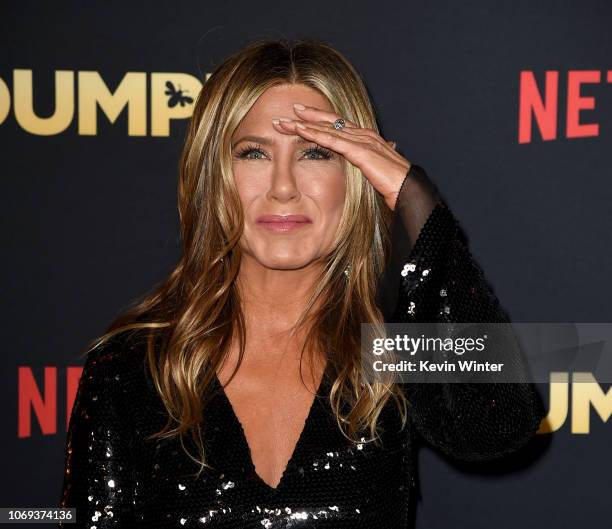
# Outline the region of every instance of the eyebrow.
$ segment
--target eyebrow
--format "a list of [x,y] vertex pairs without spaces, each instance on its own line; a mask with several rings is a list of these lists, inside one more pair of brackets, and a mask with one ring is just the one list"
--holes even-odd
[[[271,138],[267,137],[251,135],[245,135],[240,138],[232,144],[232,148],[240,143],[245,141],[249,141],[262,144],[263,145],[273,145],[275,142]],[[295,136],[294,142],[298,144],[305,144],[316,143],[311,140],[308,140],[300,136]]]

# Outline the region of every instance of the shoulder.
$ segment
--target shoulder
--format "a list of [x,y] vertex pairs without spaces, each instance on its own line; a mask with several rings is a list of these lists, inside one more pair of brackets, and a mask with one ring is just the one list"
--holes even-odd
[[76,416],[85,420],[86,424],[106,424],[131,423],[135,417],[142,413],[147,406],[157,404],[155,389],[147,368],[147,333],[140,331],[136,333],[126,332],[112,336],[88,352],[84,364],[75,401]]
[[83,368],[82,377],[85,377],[84,383],[100,385],[110,384],[116,387],[124,387],[143,379],[147,346],[146,333],[140,330],[136,332],[127,331],[112,336],[92,349],[88,351]]

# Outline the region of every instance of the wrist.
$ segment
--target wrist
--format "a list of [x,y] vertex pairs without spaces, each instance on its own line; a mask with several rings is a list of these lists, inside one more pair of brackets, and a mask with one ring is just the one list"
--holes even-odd
[[391,210],[395,211],[397,207],[400,195],[401,194],[405,184],[408,179],[413,166],[413,164],[409,163],[408,167],[404,173],[398,186],[396,191],[392,194],[391,199],[387,201]]

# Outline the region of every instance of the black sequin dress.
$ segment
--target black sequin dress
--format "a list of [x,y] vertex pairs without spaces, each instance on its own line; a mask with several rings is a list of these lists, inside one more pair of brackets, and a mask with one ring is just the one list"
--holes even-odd
[[[146,437],[165,426],[165,411],[145,367],[144,349],[117,337],[87,355],[69,425],[64,480],[60,506],[77,508],[77,523],[64,526],[78,528],[136,527],[151,528],[209,527],[214,528],[373,528],[390,529],[408,527],[414,483],[414,443],[424,440],[450,457],[465,460],[487,460],[517,450],[533,437],[545,413],[534,386],[527,383],[403,384],[410,404],[408,425],[401,429],[396,405],[391,399],[380,417],[385,429],[382,446],[367,442],[352,444],[340,433],[328,403],[330,380],[326,369],[295,450],[276,489],[269,486],[256,474],[244,432],[217,378],[215,396],[205,410],[205,447],[209,463],[214,467],[193,478],[196,467],[184,453],[177,439],[146,441]],[[422,167],[413,164],[397,197],[390,263],[380,282],[378,301],[387,322],[427,321],[504,322],[508,319],[470,254],[453,215]]]

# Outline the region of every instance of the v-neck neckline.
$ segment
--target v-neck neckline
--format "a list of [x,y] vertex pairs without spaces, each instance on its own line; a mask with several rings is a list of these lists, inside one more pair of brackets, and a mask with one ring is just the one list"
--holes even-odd
[[328,360],[310,406],[301,431],[295,445],[278,482],[276,487],[269,485],[257,472],[254,464],[250,447],[242,424],[236,413],[234,408],[227,394],[216,373],[214,373],[214,383],[229,413],[240,438],[240,444],[246,458],[250,474],[257,482],[261,486],[269,493],[274,494],[281,490],[286,480],[288,471],[299,454],[303,444],[309,432],[310,425],[314,418],[316,409],[318,405],[318,400],[321,396],[321,391],[327,387],[328,372],[330,368],[330,364]]

